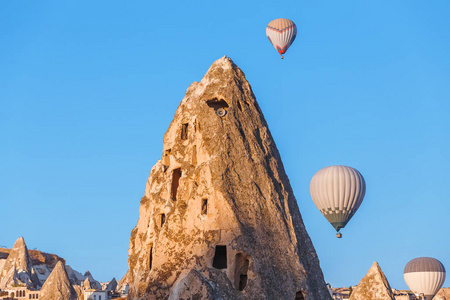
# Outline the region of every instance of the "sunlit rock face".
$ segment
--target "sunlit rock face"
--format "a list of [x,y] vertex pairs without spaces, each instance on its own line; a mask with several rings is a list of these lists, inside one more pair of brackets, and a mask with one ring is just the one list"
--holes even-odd
[[42,287],[40,294],[40,299],[47,299],[70,300],[77,300],[77,294],[70,282],[64,266],[63,262],[59,261],[54,268]]
[[377,262],[374,262],[366,275],[361,280],[350,296],[350,300],[395,300],[394,296],[388,281]]
[[[304,226],[298,207],[275,144],[261,110],[243,73],[229,58],[224,57],[214,62],[201,82],[194,82],[188,89],[176,112],[163,141],[162,157],[151,170],[144,196],[141,200],[139,219],[131,234],[129,253],[129,299],[168,299],[170,294],[171,299],[298,299],[319,300],[330,299],[315,250]],[[192,290],[185,287],[192,283]]]
[[16,285],[25,285],[31,288],[35,288],[39,286],[40,283],[37,275],[33,267],[32,260],[30,256],[26,245],[23,237],[20,237],[15,243],[4,262],[3,267],[0,271],[0,289]]
[[433,300],[444,300],[449,299],[450,293],[450,288],[446,287],[448,288],[441,288],[438,292],[434,297]]

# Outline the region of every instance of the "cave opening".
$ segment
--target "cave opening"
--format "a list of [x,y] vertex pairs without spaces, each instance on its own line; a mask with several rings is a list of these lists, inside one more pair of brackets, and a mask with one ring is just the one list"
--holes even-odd
[[181,140],[186,140],[188,136],[188,125],[190,124],[186,123],[184,124],[182,124],[181,136]]
[[299,291],[296,293],[295,300],[305,300],[305,298],[302,291]]
[[153,253],[153,246],[150,246],[149,261],[149,267],[150,271],[152,269]]
[[208,206],[208,199],[204,199],[202,200],[201,209],[201,213],[202,215],[206,215],[207,214]]
[[178,168],[173,170],[172,181],[171,193],[171,197],[173,201],[177,201],[177,192],[179,185],[179,181],[181,177],[182,173],[180,168]]
[[212,266],[217,269],[226,269],[227,267],[227,247],[224,245],[216,245],[215,249],[215,253]]
[[243,291],[247,285],[248,279],[248,274],[247,276],[249,265],[249,260],[245,255],[241,253],[237,253],[236,255],[235,264],[235,288],[239,290],[239,291]]

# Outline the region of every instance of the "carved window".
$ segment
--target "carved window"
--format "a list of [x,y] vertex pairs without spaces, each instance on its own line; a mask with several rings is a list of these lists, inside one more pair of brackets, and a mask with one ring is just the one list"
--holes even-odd
[[239,291],[243,291],[246,286],[247,286],[248,278],[247,272],[248,274],[249,261],[242,253],[238,253],[237,255],[236,253],[235,266],[235,288],[239,290]]
[[203,215],[207,215],[208,205],[208,199],[202,199],[201,208],[201,214]]
[[166,171],[170,163],[170,157],[171,149],[167,149],[164,151],[163,162],[164,168],[164,172]]
[[188,123],[184,123],[186,124],[182,124],[181,136],[181,140],[186,140],[188,136]]
[[160,215],[160,226],[162,227],[164,225],[166,216],[165,215],[164,213]]
[[182,169],[178,168],[174,170],[173,169],[172,183],[171,192],[172,200],[175,201],[177,200],[177,192],[179,185],[179,181],[182,174],[181,170]]
[[152,267],[153,253],[153,246],[150,246],[149,262],[149,268],[151,271]]
[[227,247],[224,245],[216,245],[214,258],[213,261],[213,267],[217,269],[226,269],[227,267]]

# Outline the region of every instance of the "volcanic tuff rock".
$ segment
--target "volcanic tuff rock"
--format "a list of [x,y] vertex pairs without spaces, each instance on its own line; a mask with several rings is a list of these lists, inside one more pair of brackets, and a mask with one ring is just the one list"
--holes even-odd
[[[250,86],[243,73],[229,58],[224,57],[214,62],[200,83],[194,82],[188,89],[177,110],[163,141],[163,156],[152,169],[146,185],[145,195],[141,200],[138,223],[131,233],[129,253],[129,278],[130,290],[129,299],[168,299],[170,293],[186,299],[214,295],[219,299],[296,299],[321,300],[330,299],[315,250],[305,228],[292,190],[273,139]],[[195,283],[195,292],[184,287],[191,282]]]
[[388,281],[377,262],[374,262],[368,272],[353,291],[350,297],[350,300],[395,300],[394,296]]
[[119,281],[117,284],[116,291],[122,293],[128,293],[128,283],[129,269],[124,276]]
[[64,267],[63,262],[59,261],[42,287],[40,294],[40,299],[47,299],[70,300],[77,300],[77,294],[70,282],[67,274]]
[[70,281],[72,285],[83,285],[85,278],[82,274],[75,270],[71,267],[69,265],[65,265],[65,268],[68,275]]
[[108,282],[105,288],[105,290],[110,291],[115,291],[117,287],[118,284],[115,278],[114,278],[109,282]]
[[[84,275],[85,278],[88,279],[89,283],[91,287],[91,288],[96,289],[102,289],[100,282],[94,279],[91,273],[87,270]],[[86,284],[86,281],[85,282]]]
[[450,299],[450,288],[441,288],[438,292],[433,299],[434,300],[443,300]]
[[[23,237],[20,237],[15,243],[8,256],[7,257],[0,274],[0,289],[3,289],[14,284],[22,284],[26,285],[30,287],[36,287],[39,285],[39,281],[34,269],[33,268],[32,261]],[[15,271],[11,271],[14,267]]]
[[[53,269],[58,261],[63,261],[61,262],[65,263],[65,260],[57,255],[43,252],[38,250],[32,250],[28,249],[28,252],[31,259],[33,265],[40,265],[44,264],[48,266],[49,268]],[[2,248],[0,248],[0,259],[4,258],[6,259],[9,255],[12,249]]]

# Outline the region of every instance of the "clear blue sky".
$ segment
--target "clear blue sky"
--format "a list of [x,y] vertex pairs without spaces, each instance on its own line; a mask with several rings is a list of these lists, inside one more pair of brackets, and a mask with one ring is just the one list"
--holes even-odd
[[[130,232],[137,222],[139,204],[151,168],[162,154],[162,138],[187,87],[194,81],[199,81],[212,63],[224,55],[230,56],[245,73],[252,86],[279,149],[308,231],[317,250],[326,281],[335,286],[356,285],[374,261],[378,261],[393,287],[406,288],[402,273],[406,263],[416,256],[433,256],[450,269],[449,213],[450,209],[448,176],[450,169],[450,38],[450,1],[362,1],[233,1],[173,1],[167,4],[162,1],[0,1],[0,144],[0,245],[11,247],[18,236],[24,236],[29,247],[58,254],[80,272],[88,268],[99,281],[122,277],[127,269],[127,254]],[[357,214],[343,231],[343,239],[336,240],[334,230],[314,206],[309,194],[309,180],[319,168],[335,164],[349,165],[359,170],[368,182],[366,198]],[[265,36],[265,27],[273,18],[291,18],[298,26],[297,39],[282,61]]]

